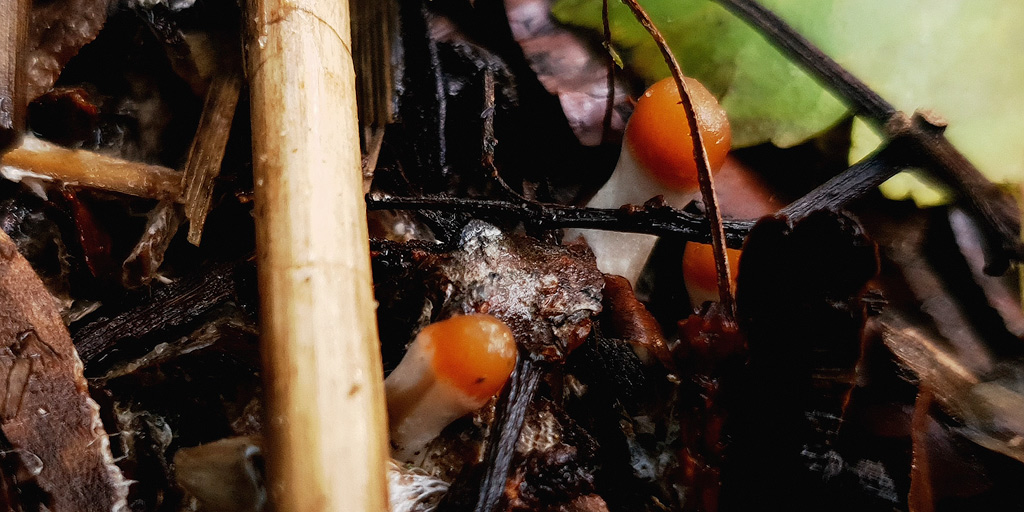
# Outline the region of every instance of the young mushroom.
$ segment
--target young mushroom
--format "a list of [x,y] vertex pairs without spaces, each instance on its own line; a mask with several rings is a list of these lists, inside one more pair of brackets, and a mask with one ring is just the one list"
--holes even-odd
[[[675,82],[672,78],[666,78],[651,86],[641,97],[627,125],[619,161],[610,178],[586,206],[597,208],[618,208],[627,204],[642,204],[653,197],[661,195],[667,204],[674,207],[682,207],[699,195],[696,164],[693,158],[693,145],[686,117]],[[575,230],[584,237],[595,254],[598,267],[605,273],[625,276],[634,286],[657,239],[654,235],[632,234],[594,230]],[[686,77],[686,83],[690,93],[712,171],[716,171],[722,166],[731,144],[731,133],[726,113],[711,93],[695,79]]]
[[427,326],[416,337],[398,366],[385,380],[385,387],[393,457],[401,462],[409,462],[414,457],[451,422],[484,406],[490,398],[501,390],[516,365],[517,348],[512,332],[504,322],[485,313],[453,317]]
[[[712,246],[694,242],[686,242],[682,264],[684,281],[691,305],[696,311],[706,302],[719,300],[717,280],[717,274]],[[726,253],[730,270],[730,288],[735,294],[741,254],[741,250],[727,248]]]

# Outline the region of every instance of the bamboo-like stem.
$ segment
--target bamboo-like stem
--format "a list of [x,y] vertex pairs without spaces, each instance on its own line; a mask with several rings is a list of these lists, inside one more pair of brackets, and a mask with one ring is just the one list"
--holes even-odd
[[16,181],[26,177],[47,180],[57,180],[69,185],[93,188],[153,199],[168,200],[178,200],[181,188],[181,173],[169,168],[130,161],[85,150],[65,148],[28,135],[22,138],[20,145],[0,156],[0,169],[5,177]]
[[383,381],[370,272],[368,239],[362,183],[349,12],[347,1],[307,0],[249,0],[248,69],[251,95],[258,267],[262,321],[262,348],[267,402],[269,493],[276,510],[283,512],[341,511],[376,512],[388,510],[385,470],[387,443]]

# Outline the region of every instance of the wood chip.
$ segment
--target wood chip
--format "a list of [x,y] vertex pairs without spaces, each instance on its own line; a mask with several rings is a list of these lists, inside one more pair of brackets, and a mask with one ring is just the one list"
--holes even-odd
[[184,219],[180,205],[170,201],[162,201],[149,212],[146,225],[140,239],[122,265],[122,283],[129,288],[134,288],[150,284],[163,262],[165,253],[171,242],[177,233]]
[[194,245],[199,245],[205,220],[210,208],[215,181],[220,172],[222,162],[239,96],[242,82],[236,73],[218,76],[212,83],[207,93],[201,118],[189,154],[182,180],[182,187],[184,191],[185,215],[190,222],[188,241]]

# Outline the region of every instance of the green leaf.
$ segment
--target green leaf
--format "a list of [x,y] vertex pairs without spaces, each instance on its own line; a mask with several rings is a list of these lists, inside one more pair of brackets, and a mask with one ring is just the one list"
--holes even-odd
[[[804,35],[900,109],[930,108],[943,115],[951,123],[947,135],[993,182],[1024,183],[1024,29],[1024,1],[1007,0],[761,0]],[[795,145],[823,131],[847,115],[843,105],[738,18],[709,0],[642,0],[642,4],[664,34],[686,73],[699,79],[719,97],[730,116],[737,148],[769,141],[781,146]],[[628,53],[630,67],[651,83],[670,74],[654,43],[625,6],[613,1],[609,7],[614,44]],[[601,0],[559,0],[552,11],[563,22],[595,29],[601,28]],[[863,123],[856,123],[851,161],[872,151],[880,139]],[[928,202],[943,200],[942,192],[920,180],[903,188],[912,197]],[[895,183],[909,183],[913,178],[899,177]],[[915,191],[926,191],[919,199]],[[889,184],[883,190],[899,188]]]

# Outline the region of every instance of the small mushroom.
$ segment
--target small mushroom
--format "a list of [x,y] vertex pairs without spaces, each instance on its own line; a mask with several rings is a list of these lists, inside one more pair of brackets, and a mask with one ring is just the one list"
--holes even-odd
[[385,381],[385,385],[393,458],[407,463],[414,457],[451,422],[482,407],[501,390],[516,365],[517,348],[512,332],[504,322],[485,313],[453,317],[427,326],[417,335],[400,363]]
[[[627,204],[641,204],[656,196],[662,196],[666,204],[675,207],[683,207],[698,195],[697,168],[693,156],[693,146],[684,108],[681,103],[677,87],[672,77],[653,84],[641,97],[627,125],[619,161],[610,178],[586,206],[597,208],[617,208]],[[583,236],[595,254],[598,267],[602,272],[626,277],[634,286],[657,239],[654,235],[632,234],[594,230],[569,230],[569,239],[575,233]],[[713,95],[698,81],[687,76],[686,80],[712,172],[717,171],[723,164],[731,143],[731,132],[726,114]]]
[[[693,309],[698,309],[706,302],[719,300],[717,273],[712,245],[689,242],[685,246],[682,264],[684,281]],[[727,248],[726,253],[730,272],[730,288],[735,294],[741,254],[741,250]]]

